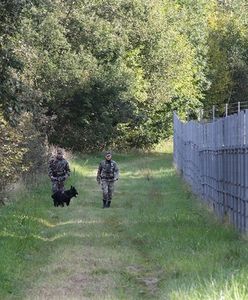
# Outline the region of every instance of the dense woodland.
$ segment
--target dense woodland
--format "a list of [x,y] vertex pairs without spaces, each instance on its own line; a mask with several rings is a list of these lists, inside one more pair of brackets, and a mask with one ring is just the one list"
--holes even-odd
[[108,148],[123,150],[137,148],[148,149],[160,141],[169,137],[172,133],[172,114],[175,110],[183,119],[189,115],[197,116],[200,110],[210,111],[214,103],[221,115],[225,102],[230,104],[245,101],[248,90],[248,6],[245,0],[218,1],[214,0],[34,0],[1,0],[0,5],[0,160],[0,182],[2,187],[17,178],[20,174],[41,168],[45,160],[47,145],[52,144],[82,152],[99,151]]

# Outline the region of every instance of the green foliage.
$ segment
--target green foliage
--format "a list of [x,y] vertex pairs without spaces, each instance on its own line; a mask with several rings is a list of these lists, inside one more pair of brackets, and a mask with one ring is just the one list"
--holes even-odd
[[[33,97],[33,110],[38,101],[50,119],[48,133],[49,141],[79,150],[92,150],[111,145],[127,147],[148,147],[170,134],[170,126],[166,126],[162,130],[161,125],[171,120],[171,108],[182,110],[199,107],[202,96],[202,87],[206,80],[202,71],[202,62],[197,55],[204,50],[204,42],[197,43],[201,36],[207,35],[204,31],[192,34],[196,28],[196,23],[190,24],[189,17],[192,12],[192,7],[167,1],[150,2],[136,1],[89,1],[65,2],[61,1],[36,3],[24,10],[20,33],[15,39],[22,45],[18,52],[18,57],[24,64],[22,79],[29,88],[29,99]],[[203,17],[206,3],[193,8],[194,16]],[[188,31],[184,30],[186,21],[189,25]],[[141,121],[144,115],[145,124]],[[39,114],[45,112],[40,109]],[[165,114],[170,116],[165,118]]]
[[0,164],[0,202],[4,202],[3,199],[5,195],[5,192],[9,185],[14,182],[19,180],[21,175],[33,173],[41,173],[43,169],[44,163],[46,160],[46,152],[44,140],[44,137],[38,132],[33,124],[33,119],[31,114],[27,113],[22,113],[19,118],[16,119],[16,126],[13,126],[3,118],[3,114],[0,114],[0,140],[1,144],[0,151],[0,155],[1,159]]
[[20,90],[20,80],[15,75],[15,71],[19,71],[22,66],[20,62],[16,57],[15,52],[15,47],[11,42],[11,38],[15,33],[18,28],[20,21],[20,14],[24,4],[24,1],[3,0],[0,4],[0,107],[3,111],[5,117],[10,118],[12,115],[13,108],[18,111],[17,95]]
[[0,170],[1,170],[0,174],[1,192],[7,183],[16,178],[21,171],[26,167],[22,165],[22,160],[23,156],[27,150],[23,142],[23,137],[22,132],[10,126],[6,120],[4,120],[3,115],[0,115],[0,139],[2,147],[0,149],[0,154],[1,158],[0,165]]
[[0,98],[5,118],[14,123],[17,114],[27,110],[32,113],[36,129],[46,134],[49,142],[81,151],[99,150],[106,147],[129,148],[148,148],[171,134],[172,111],[176,110],[183,118],[190,113],[196,116],[200,107],[209,108],[213,105],[245,100],[248,85],[247,68],[247,8],[244,0],[232,1],[181,0],[145,1],[139,0],[65,1],[61,0],[25,1],[11,1],[1,2],[2,17],[0,24],[1,36],[0,65],[2,69],[1,92]]
[[231,2],[223,6],[217,7],[215,13],[210,17],[209,22],[209,71],[208,75],[211,83],[210,89],[206,92],[206,98],[204,101],[205,106],[218,105],[223,109],[224,103],[236,103],[239,101],[246,101],[248,81],[247,74],[248,67],[247,52],[247,20],[246,18],[248,11],[244,0]]

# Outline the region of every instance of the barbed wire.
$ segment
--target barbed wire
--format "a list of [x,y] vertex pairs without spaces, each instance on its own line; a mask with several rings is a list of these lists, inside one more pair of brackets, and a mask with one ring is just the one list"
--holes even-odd
[[211,109],[210,107],[204,108],[200,108],[199,107],[198,112],[191,110],[193,111],[188,111],[188,120],[193,119],[197,119],[200,121],[207,121],[207,122],[216,120],[220,118],[227,117],[231,115],[240,113],[242,111],[248,110],[248,100],[243,101],[227,103],[217,104],[213,105]]

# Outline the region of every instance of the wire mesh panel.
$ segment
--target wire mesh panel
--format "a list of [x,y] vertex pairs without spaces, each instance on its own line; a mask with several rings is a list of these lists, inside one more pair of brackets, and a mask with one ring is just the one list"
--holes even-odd
[[228,218],[235,227],[242,232],[248,231],[248,163],[248,109],[227,117],[219,119],[209,123],[201,123],[196,121],[184,122],[180,121],[176,114],[174,114],[174,163],[184,178],[191,186],[193,191],[199,195],[205,201],[212,206],[217,215],[221,218]]

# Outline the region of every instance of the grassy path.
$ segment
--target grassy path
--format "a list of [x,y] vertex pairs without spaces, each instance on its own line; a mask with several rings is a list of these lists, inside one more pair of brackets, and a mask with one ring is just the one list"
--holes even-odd
[[68,184],[75,184],[80,194],[68,208],[54,208],[50,199],[47,178],[43,183],[29,191],[18,191],[18,201],[0,210],[0,299],[184,299],[248,299],[247,277],[248,273],[248,243],[229,228],[220,225],[211,215],[191,194],[176,175],[172,165],[172,155],[155,153],[144,155],[126,155],[114,156],[121,168],[121,179],[117,184],[112,207],[108,209],[101,209],[101,193],[95,181],[96,168],[101,157],[86,156],[76,159],[71,163],[74,173]]

